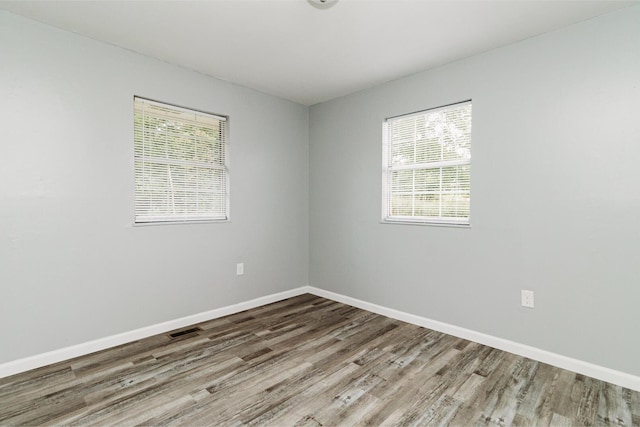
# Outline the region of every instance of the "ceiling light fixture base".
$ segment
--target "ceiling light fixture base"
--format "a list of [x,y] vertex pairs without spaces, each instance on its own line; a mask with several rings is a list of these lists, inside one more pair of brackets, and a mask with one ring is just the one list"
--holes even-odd
[[307,0],[309,4],[318,9],[327,9],[333,6],[337,3],[338,0]]

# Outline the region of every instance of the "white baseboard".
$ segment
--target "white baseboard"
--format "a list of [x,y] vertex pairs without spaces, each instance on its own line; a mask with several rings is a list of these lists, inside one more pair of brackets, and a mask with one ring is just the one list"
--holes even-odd
[[208,311],[145,327],[56,350],[9,362],[0,365],[0,378],[23,372],[109,348],[188,326],[232,314],[310,292],[308,285],[295,289],[270,295]]
[[306,292],[399,320],[448,334],[512,353],[554,366],[634,390],[640,391],[640,377],[551,352],[490,335],[453,325],[415,315],[371,303],[329,291],[309,286]]
[[303,286],[295,289],[270,295],[208,311],[76,345],[5,363],[0,365],[0,378],[48,365],[148,337],[239,312],[299,295],[309,293],[423,327],[482,344],[578,373],[634,390],[640,391],[640,377],[515,342],[442,322],[415,315],[310,286]]

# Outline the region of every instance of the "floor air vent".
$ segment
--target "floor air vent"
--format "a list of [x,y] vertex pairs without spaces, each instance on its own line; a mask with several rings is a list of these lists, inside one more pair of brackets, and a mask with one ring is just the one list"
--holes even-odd
[[201,328],[197,327],[193,327],[195,328],[191,328],[168,334],[171,338],[175,338],[196,332],[201,331]]

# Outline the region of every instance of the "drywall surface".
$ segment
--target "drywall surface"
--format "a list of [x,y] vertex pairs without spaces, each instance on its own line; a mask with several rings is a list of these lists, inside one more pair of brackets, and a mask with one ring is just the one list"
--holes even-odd
[[[306,285],[308,280],[308,108],[0,11],[0,239],[0,363],[171,320]],[[225,223],[134,227],[133,95],[230,116],[231,222]],[[245,275],[236,277],[236,262],[245,262]]]
[[[640,5],[598,18],[310,108],[310,285],[374,303],[543,349],[631,374],[640,375],[640,342],[637,338],[640,321],[640,166]],[[381,224],[381,143],[384,118],[468,99],[473,99],[471,229]],[[535,309],[520,308],[520,289],[535,290]]]

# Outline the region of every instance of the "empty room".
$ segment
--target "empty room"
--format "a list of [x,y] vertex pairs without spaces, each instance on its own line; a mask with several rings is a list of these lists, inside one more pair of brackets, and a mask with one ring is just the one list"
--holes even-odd
[[311,426],[480,425],[640,425],[640,1],[434,0],[0,1],[0,426],[67,425]]

